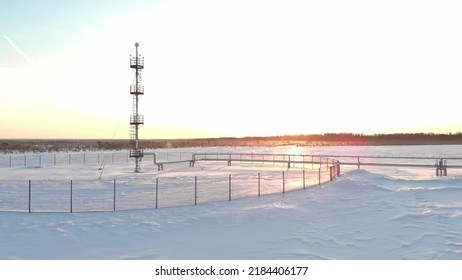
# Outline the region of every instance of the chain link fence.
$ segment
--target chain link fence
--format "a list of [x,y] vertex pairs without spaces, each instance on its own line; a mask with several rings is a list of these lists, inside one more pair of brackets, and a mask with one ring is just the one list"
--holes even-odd
[[150,209],[179,206],[193,205],[246,198],[276,193],[282,193],[305,189],[331,180],[339,174],[339,163],[327,167],[313,164],[313,169],[291,169],[280,171],[245,172],[235,171],[228,174],[224,172],[214,173],[192,176],[148,176],[107,180],[103,179],[97,180],[0,180],[0,211],[29,212],[84,212]]

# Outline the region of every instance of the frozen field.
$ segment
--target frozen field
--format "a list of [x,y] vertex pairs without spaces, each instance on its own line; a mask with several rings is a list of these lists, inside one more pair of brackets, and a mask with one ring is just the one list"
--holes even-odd
[[[154,209],[108,212],[56,213],[25,213],[25,208],[18,207],[21,212],[0,212],[0,259],[7,259],[462,259],[462,170],[448,169],[448,177],[436,177],[434,169],[378,167],[365,167],[358,170],[354,166],[342,167],[342,176],[330,182],[301,189],[301,184],[287,185],[290,191],[282,195],[281,186],[282,178],[272,177],[268,181],[280,181],[273,186],[268,185],[267,189],[276,188],[273,194],[257,196],[255,184],[248,188],[248,181],[256,172],[269,172],[278,177],[286,167],[267,164],[226,167],[226,163],[204,163],[191,169],[186,166],[168,166],[161,172],[146,159],[142,165],[143,173],[134,175],[132,163],[107,163],[102,180],[121,180],[117,198],[129,197],[130,185],[143,185],[152,189],[152,177],[178,178],[188,172],[211,178],[224,176],[224,186],[217,185],[218,195],[224,194],[223,200],[227,200],[227,174],[246,174],[240,189],[252,189],[252,197],[216,202],[201,201],[197,206],[187,197],[187,206],[177,206],[183,202]],[[268,148],[210,148],[206,152],[236,152],[384,156],[462,157],[462,146],[393,146],[389,147],[290,147]],[[98,182],[100,172],[98,164],[63,166],[44,166],[38,169],[32,166],[0,167],[0,181],[85,180]],[[168,155],[204,151],[194,149],[158,151]],[[62,207],[55,211],[68,211],[68,194],[63,189]],[[189,192],[194,191],[194,182],[188,181],[183,183]],[[107,207],[111,208],[111,198],[106,198]],[[153,200],[148,192],[146,199],[150,204]],[[6,198],[2,203],[11,203]],[[201,197],[211,194],[207,191]],[[23,203],[19,201],[9,206]]]

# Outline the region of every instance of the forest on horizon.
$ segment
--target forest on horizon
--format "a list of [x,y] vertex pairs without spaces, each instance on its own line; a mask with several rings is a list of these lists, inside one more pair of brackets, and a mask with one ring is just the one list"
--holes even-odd
[[[140,144],[142,149],[170,148],[228,146],[285,146],[289,145],[306,146],[349,146],[372,145],[451,145],[462,144],[462,132],[456,133],[441,134],[431,133],[401,133],[368,135],[364,134],[344,133],[307,134],[291,135],[270,136],[252,137],[254,136],[242,137],[201,138],[195,139],[141,139]],[[126,139],[0,139],[0,153],[36,152],[71,152],[101,150],[121,150],[130,149],[131,145],[130,140]]]

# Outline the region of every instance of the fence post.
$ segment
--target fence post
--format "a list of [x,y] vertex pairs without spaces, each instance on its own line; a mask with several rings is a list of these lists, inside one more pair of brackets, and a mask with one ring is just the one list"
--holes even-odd
[[54,156],[54,164],[56,167],[56,153]]
[[28,212],[31,213],[31,180],[29,180],[29,187],[28,185],[29,189],[29,201]]
[[197,205],[197,176],[195,176],[195,204],[193,205]]
[[360,157],[357,158],[358,166],[358,171],[360,168]]
[[303,189],[305,190],[306,189],[305,178],[305,169],[303,169]]
[[24,155],[24,167],[28,166],[27,165],[27,157],[28,156]]
[[9,167],[12,167],[12,157],[10,154],[9,159]]
[[285,193],[285,171],[282,171],[283,181],[283,193]]
[[333,168],[331,167],[329,167],[330,173],[330,181],[332,181],[333,177]]
[[261,194],[261,190],[260,179],[260,172],[258,172],[258,196],[262,195]]
[[114,163],[114,153],[112,153],[112,163]]
[[231,174],[229,174],[229,201],[231,201],[231,183],[232,185],[231,180]]
[[158,178],[156,178],[156,194],[155,207],[157,210],[158,206]]
[[321,168],[319,168],[318,171],[319,186],[321,183]]
[[85,166],[86,162],[86,154],[83,154],[83,163]]
[[73,213],[73,180],[71,180],[70,189],[70,213]]
[[114,179],[114,186],[113,190],[114,188],[114,192],[113,196],[114,194],[113,201],[113,211],[116,211],[116,179]]

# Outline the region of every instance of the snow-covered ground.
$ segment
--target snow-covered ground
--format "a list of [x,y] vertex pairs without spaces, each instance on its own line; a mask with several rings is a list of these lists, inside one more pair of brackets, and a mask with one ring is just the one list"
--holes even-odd
[[[462,177],[461,172],[450,168],[448,177],[435,177],[435,170],[384,168],[367,168],[359,170],[343,167],[342,176],[331,182],[301,190],[250,197],[229,201],[213,202],[146,210],[105,212],[63,213],[42,213],[0,212],[0,259],[462,259]],[[394,146],[390,147],[292,147],[266,148],[214,148],[209,151],[272,153],[401,156],[462,157],[462,146]],[[72,179],[82,175],[77,170],[62,166],[37,168],[0,167],[0,180],[26,179],[33,174],[35,180],[45,179],[51,170],[57,170],[55,179]],[[143,162],[144,174],[132,174],[132,165],[121,169],[120,165],[107,165],[105,175],[107,179],[125,174],[134,180],[155,175],[157,171],[147,162]],[[25,171],[22,178],[13,177]],[[264,167],[270,169],[275,167],[269,165]],[[191,173],[188,166],[183,169]],[[183,153],[192,151],[184,148]]]

